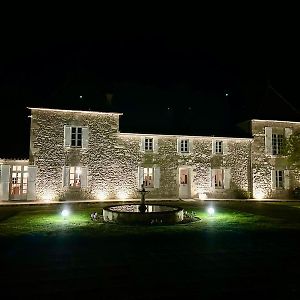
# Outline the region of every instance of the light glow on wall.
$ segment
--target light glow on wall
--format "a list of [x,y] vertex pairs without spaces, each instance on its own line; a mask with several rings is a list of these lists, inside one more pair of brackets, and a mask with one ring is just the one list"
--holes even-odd
[[261,190],[256,190],[253,195],[255,199],[256,199],[260,200],[265,198],[266,194]]
[[206,200],[208,198],[206,194],[204,193],[199,193],[199,199],[202,200]]
[[108,197],[108,193],[105,191],[100,191],[96,192],[96,198],[99,200],[106,200]]
[[55,193],[51,191],[45,191],[41,196],[42,201],[49,202],[55,199]]
[[119,191],[117,194],[117,198],[120,199],[127,199],[129,196],[127,192],[125,191]]

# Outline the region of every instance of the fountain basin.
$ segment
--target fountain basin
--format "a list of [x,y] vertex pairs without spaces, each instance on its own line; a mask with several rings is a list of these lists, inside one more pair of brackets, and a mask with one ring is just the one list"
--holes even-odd
[[138,204],[129,204],[127,205],[116,205],[107,207],[103,209],[103,218],[105,222],[108,222],[122,224],[133,224],[131,225],[140,224],[146,225],[163,224],[161,225],[170,224],[175,224],[181,222],[183,219],[183,209],[178,207],[174,207],[165,205],[155,205],[149,204],[145,205],[146,209],[145,212],[140,212]]

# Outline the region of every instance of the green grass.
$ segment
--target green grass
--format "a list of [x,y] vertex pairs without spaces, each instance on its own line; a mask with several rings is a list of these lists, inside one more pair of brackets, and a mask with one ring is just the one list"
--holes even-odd
[[[0,235],[5,236],[16,236],[26,234],[48,234],[71,233],[77,233],[89,235],[132,234],[145,234],[153,232],[171,232],[175,233],[188,232],[194,232],[206,230],[216,230],[220,231],[227,230],[271,230],[294,229],[300,229],[299,218],[288,214],[289,210],[296,210],[296,215],[300,213],[299,206],[295,203],[274,203],[270,204],[256,203],[247,204],[243,203],[214,203],[215,210],[215,214],[211,216],[207,213],[208,204],[201,203],[189,204],[181,203],[182,207],[189,212],[193,212],[201,221],[185,224],[181,224],[170,226],[124,226],[90,221],[90,213],[97,210],[101,215],[102,207],[90,205],[86,207],[71,205],[71,214],[67,217],[62,217],[60,213],[63,208],[58,206],[38,207],[10,207],[0,210]],[[278,216],[278,208],[280,212]]]
[[[300,211],[298,202],[272,203],[230,202],[199,202],[190,203],[184,202],[177,203],[186,210],[195,212],[201,220],[193,223],[168,226],[127,226],[94,222],[90,221],[90,212],[95,211],[101,212],[103,204],[78,204],[70,205],[71,215],[64,219],[60,213],[65,204],[59,205],[16,207],[0,207],[0,287],[3,294],[8,293],[13,298],[34,298],[43,299],[89,297],[108,299],[151,299],[220,298],[254,299],[280,297],[286,299],[299,299],[300,260],[299,255]],[[216,212],[214,216],[209,216],[206,210],[209,205],[213,205]]]

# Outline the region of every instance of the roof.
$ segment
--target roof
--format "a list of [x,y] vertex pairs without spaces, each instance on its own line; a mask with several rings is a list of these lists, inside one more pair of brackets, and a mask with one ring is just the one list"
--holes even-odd
[[103,112],[91,111],[77,110],[73,110],[57,109],[43,108],[39,108],[27,107],[28,109],[33,110],[50,111],[66,112],[77,113],[97,114],[110,115],[114,114],[115,115],[123,115],[123,113],[111,112]]

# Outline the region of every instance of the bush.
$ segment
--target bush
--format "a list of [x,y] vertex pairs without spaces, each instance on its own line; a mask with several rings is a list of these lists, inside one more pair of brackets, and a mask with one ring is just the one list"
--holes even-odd
[[251,193],[248,191],[240,189],[237,189],[233,191],[234,193],[234,197],[238,199],[250,199],[251,197]]
[[293,198],[296,199],[300,199],[300,187],[296,187],[293,191]]

